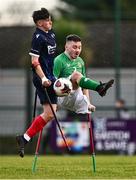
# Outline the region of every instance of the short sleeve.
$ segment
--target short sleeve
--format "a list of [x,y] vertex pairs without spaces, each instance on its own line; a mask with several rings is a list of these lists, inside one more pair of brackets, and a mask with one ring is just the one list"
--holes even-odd
[[40,56],[40,52],[42,47],[42,39],[40,34],[37,34],[33,36],[32,44],[31,45],[31,49],[29,53],[29,55],[34,56],[40,57],[38,56]]
[[82,75],[85,76],[86,76],[86,72],[84,60],[81,58],[80,58],[82,66]]

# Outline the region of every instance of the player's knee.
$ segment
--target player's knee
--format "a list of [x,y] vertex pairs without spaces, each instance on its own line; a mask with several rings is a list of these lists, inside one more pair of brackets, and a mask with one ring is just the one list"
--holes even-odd
[[49,113],[48,115],[48,119],[49,121],[53,119],[54,117],[53,113]]
[[53,119],[54,117],[54,116],[52,112],[47,113],[49,114],[45,113],[44,114],[44,119],[46,119],[46,121],[49,121]]
[[73,72],[71,78],[71,79],[73,82],[77,82],[81,79],[82,75],[81,73],[76,71],[77,72]]

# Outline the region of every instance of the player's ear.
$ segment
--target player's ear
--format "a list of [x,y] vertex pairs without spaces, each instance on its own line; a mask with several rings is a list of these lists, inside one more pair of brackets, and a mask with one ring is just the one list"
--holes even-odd
[[65,45],[65,49],[67,50],[67,42]]
[[42,20],[38,20],[36,24],[38,24],[36,25],[41,27],[42,25],[43,20],[42,22]]
[[70,43],[68,42],[66,42],[65,47],[65,49],[69,49]]

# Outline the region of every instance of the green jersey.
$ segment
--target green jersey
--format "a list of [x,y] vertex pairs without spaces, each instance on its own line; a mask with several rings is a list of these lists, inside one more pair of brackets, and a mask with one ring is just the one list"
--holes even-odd
[[85,67],[84,62],[81,57],[77,57],[77,58],[72,60],[64,53],[63,53],[59,55],[55,58],[54,63],[54,67],[53,72],[56,78],[65,77],[69,77],[74,71],[78,71],[79,72],[84,76],[86,76],[85,73]]

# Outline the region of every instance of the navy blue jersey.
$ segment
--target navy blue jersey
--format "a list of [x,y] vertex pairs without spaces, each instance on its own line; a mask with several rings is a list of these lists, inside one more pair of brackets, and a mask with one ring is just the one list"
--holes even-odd
[[39,57],[39,62],[44,73],[46,77],[52,81],[54,81],[53,68],[53,62],[55,57],[56,49],[56,44],[55,35],[52,29],[47,32],[45,32],[38,28],[36,28],[36,30],[33,35],[31,49],[29,54],[32,55]]

